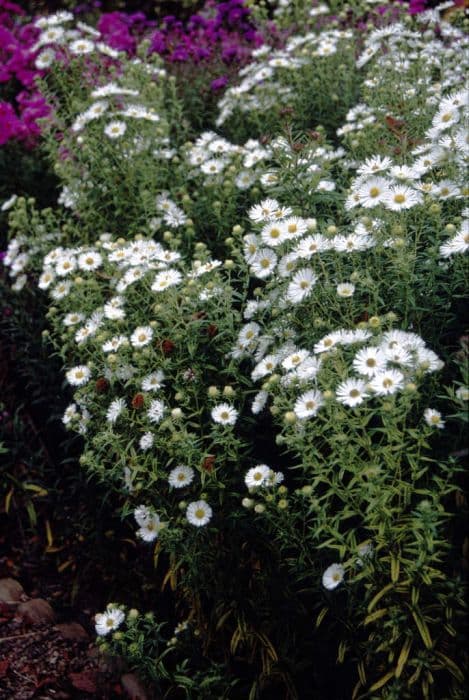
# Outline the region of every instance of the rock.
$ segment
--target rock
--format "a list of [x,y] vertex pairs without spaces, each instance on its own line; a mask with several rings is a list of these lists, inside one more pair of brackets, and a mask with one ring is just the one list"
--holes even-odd
[[0,602],[11,604],[16,604],[20,602],[23,598],[25,594],[23,589],[20,583],[14,579],[10,578],[0,579]]
[[16,617],[30,624],[39,624],[49,622],[54,622],[55,616],[53,610],[47,601],[38,597],[37,599],[32,599],[19,605],[16,612]]
[[145,689],[136,675],[132,673],[127,673],[121,676],[121,684],[124,690],[128,696],[131,700],[149,700],[149,697]]
[[74,641],[88,641],[89,637],[87,632],[80,624],[75,622],[65,623],[58,624],[54,627],[60,634],[64,639]]

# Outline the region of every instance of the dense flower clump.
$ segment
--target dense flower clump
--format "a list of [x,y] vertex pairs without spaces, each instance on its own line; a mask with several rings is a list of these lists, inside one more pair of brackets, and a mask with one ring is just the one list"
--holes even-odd
[[[38,289],[47,309],[47,337],[63,364],[65,400],[60,420],[82,440],[81,467],[104,488],[124,523],[137,560],[152,561],[175,602],[171,614],[155,605],[160,622],[114,602],[94,619],[102,646],[128,658],[154,682],[175,684],[200,694],[200,679],[213,685],[204,697],[253,697],[278,683],[296,698],[312,690],[319,698],[335,674],[349,697],[365,697],[385,688],[383,698],[431,697],[431,685],[459,698],[464,654],[459,624],[463,589],[451,539],[460,486],[459,450],[468,379],[457,350],[469,245],[466,171],[468,160],[467,38],[460,15],[445,17],[446,5],[413,16],[383,11],[376,27],[361,3],[337,15],[325,4],[276,3],[274,15],[281,21],[296,13],[282,43],[266,40],[264,17],[235,0],[207,6],[185,24],[167,16],[148,42],[138,41],[145,18],[111,13],[94,29],[65,13],[36,21],[36,58],[55,101],[55,115],[43,134],[60,186],[54,206],[38,212],[34,201],[13,195],[1,207],[9,213],[10,239],[3,262],[14,292]],[[215,63],[234,70],[207,129],[187,107],[206,106],[189,100],[180,77]],[[247,666],[233,681],[231,661]],[[240,695],[231,694],[231,681],[241,684]],[[161,629],[178,621],[172,636]]]

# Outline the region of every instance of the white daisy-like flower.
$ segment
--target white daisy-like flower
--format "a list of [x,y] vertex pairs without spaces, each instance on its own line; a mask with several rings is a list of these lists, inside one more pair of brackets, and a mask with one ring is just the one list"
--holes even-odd
[[352,297],[355,291],[355,286],[351,283],[339,283],[336,288],[337,295],[342,298],[348,298]]
[[359,350],[353,361],[353,367],[357,373],[370,377],[372,377],[385,368],[387,360],[383,351],[379,348],[371,346]]
[[288,286],[286,296],[288,300],[294,304],[297,304],[304,300],[310,293],[318,279],[315,273],[309,268],[303,268],[295,272]]
[[447,241],[440,247],[439,252],[440,256],[446,258],[450,257],[455,254],[463,254],[469,251],[469,230],[467,226]]
[[328,249],[330,246],[329,242],[325,237],[320,234],[313,235],[310,235],[302,239],[298,244],[295,250],[295,252],[300,258],[309,259],[314,255]]
[[249,210],[248,215],[251,220],[256,223],[267,222],[274,218],[276,212],[279,208],[279,204],[277,200],[268,198],[270,199],[263,200],[260,204],[255,205]]
[[36,58],[35,63],[36,68],[40,70],[46,69],[46,68],[50,67],[55,60],[55,51],[51,48],[47,48],[40,53]]
[[413,359],[411,353],[404,347],[398,343],[395,343],[389,346],[384,347],[384,352],[386,357],[388,361],[401,365],[407,366],[412,364]]
[[259,237],[255,234],[248,234],[243,237],[243,250],[245,258],[247,263],[251,264],[254,260],[257,253],[259,249]]
[[59,260],[56,265],[55,270],[58,276],[62,277],[67,275],[73,272],[76,268],[77,264],[75,259],[72,255],[68,257],[64,257]]
[[392,369],[389,369],[375,374],[369,384],[371,390],[380,396],[385,396],[393,394],[403,387],[404,383],[404,376],[400,371]]
[[358,194],[360,204],[365,208],[372,208],[384,202],[387,196],[389,189],[390,181],[382,177],[376,177],[368,180],[360,185],[357,190],[357,196]]
[[143,347],[149,344],[153,337],[153,329],[149,326],[140,326],[135,329],[131,336],[130,341],[133,346],[137,348]]
[[374,156],[365,160],[365,162],[359,166],[357,170],[357,174],[362,175],[374,175],[378,172],[382,172],[388,170],[392,164],[392,160],[388,157]]
[[294,371],[294,376],[301,381],[305,382],[310,380],[316,376],[319,370],[320,366],[320,358],[312,356],[306,358]]
[[85,319],[84,315],[80,313],[75,312],[71,312],[66,315],[63,320],[63,324],[68,327],[75,325],[79,323]]
[[111,402],[106,413],[106,419],[108,423],[112,424],[116,423],[117,419],[119,418],[126,408],[126,401],[122,398],[117,398]]
[[95,627],[96,633],[100,636],[104,636],[117,629],[125,621],[125,613],[119,608],[109,605],[104,613],[99,613],[95,615]]
[[50,296],[55,300],[60,300],[66,297],[70,293],[71,285],[69,281],[63,281],[55,286],[50,292]]
[[154,423],[158,423],[162,420],[166,407],[164,401],[155,399],[151,401],[149,408],[147,412],[147,416],[150,422]]
[[126,131],[127,127],[126,123],[121,121],[117,120],[110,122],[105,126],[104,131],[105,135],[112,139],[117,139],[124,135]]
[[93,271],[99,268],[102,264],[102,256],[98,252],[94,251],[90,251],[82,254],[78,257],[78,265],[79,269],[86,271]]
[[211,507],[207,504],[205,500],[199,500],[189,504],[186,510],[186,517],[189,523],[197,527],[206,526],[212,517],[213,512]]
[[273,221],[266,224],[261,231],[260,235],[262,240],[264,244],[268,246],[275,247],[279,245],[285,241],[287,237],[286,235],[285,228],[282,222]]
[[184,465],[180,465],[171,470],[168,479],[169,484],[174,488],[182,488],[191,484],[194,478],[195,474],[193,469]]
[[257,338],[261,329],[258,323],[252,322],[245,325],[241,330],[238,335],[237,341],[237,345],[240,349],[244,349],[249,348],[252,344]]
[[66,409],[62,417],[62,421],[64,425],[68,425],[75,419],[79,417],[78,407],[76,403],[71,403]]
[[244,480],[246,485],[249,489],[260,487],[266,484],[271,478],[274,473],[270,467],[264,464],[261,464],[248,470],[246,474]]
[[54,273],[52,269],[47,269],[40,275],[38,283],[38,287],[43,290],[47,290],[56,278]]
[[343,580],[345,575],[345,571],[344,567],[340,564],[334,563],[325,570],[322,577],[322,585],[328,590],[334,590]]
[[367,384],[364,380],[351,378],[340,383],[336,390],[336,397],[337,401],[347,406],[353,407],[362,403],[367,397]]
[[463,386],[459,386],[455,393],[456,398],[460,400],[461,401],[468,402],[469,400],[469,387]]
[[90,379],[91,375],[91,370],[87,366],[83,365],[79,365],[74,367],[67,371],[66,376],[67,380],[71,386],[82,386],[86,384]]
[[151,287],[152,291],[161,292],[172,286],[179,284],[182,279],[182,275],[179,271],[175,270],[166,270],[157,274],[153,283]]
[[310,353],[306,350],[297,350],[289,354],[282,360],[281,365],[285,370],[289,371],[294,370],[310,357]]
[[115,352],[121,347],[128,344],[128,340],[126,336],[122,335],[118,335],[105,342],[102,346],[102,350],[106,353],[111,352]]
[[227,403],[222,403],[217,405],[212,409],[211,414],[212,419],[215,423],[223,425],[235,425],[238,415],[238,411],[234,407]]
[[252,274],[260,279],[265,279],[273,273],[277,262],[277,257],[273,250],[269,248],[262,248],[257,251],[251,263],[251,267],[250,269]]
[[340,341],[340,334],[336,332],[328,334],[319,341],[314,345],[314,353],[318,354],[329,351]]
[[308,224],[306,220],[300,217],[296,216],[286,218],[282,223],[286,238],[293,239],[303,235],[308,229]]
[[95,47],[94,43],[87,39],[79,39],[72,41],[69,45],[69,49],[72,54],[77,55],[86,55],[93,52]]
[[442,420],[442,416],[440,412],[436,410],[431,408],[427,408],[424,412],[424,417],[425,421],[429,426],[434,427],[439,429],[443,429],[446,423]]
[[423,202],[423,197],[421,193],[405,185],[396,185],[390,187],[384,199],[384,203],[387,208],[393,211],[399,211],[411,208]]
[[152,542],[158,537],[159,533],[163,526],[163,524],[160,520],[159,516],[151,509],[145,506],[140,506],[134,510],[134,516],[137,523],[140,527],[136,534],[141,539],[146,542]]
[[305,419],[316,416],[320,408],[323,404],[323,401],[321,393],[313,388],[299,396],[294,405],[294,412],[298,419]]
[[141,387],[143,391],[156,391],[162,388],[164,381],[164,374],[162,370],[158,370],[148,375],[142,380]]
[[251,378],[255,381],[268,375],[272,373],[278,365],[279,359],[275,354],[269,354],[262,359],[255,367],[251,373]]

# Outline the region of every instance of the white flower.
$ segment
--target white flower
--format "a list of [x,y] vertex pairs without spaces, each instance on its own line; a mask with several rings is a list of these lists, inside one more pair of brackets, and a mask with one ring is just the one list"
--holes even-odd
[[71,403],[66,409],[63,415],[62,419],[63,425],[67,425],[73,421],[74,419],[79,417],[78,409],[77,408],[77,404]]
[[174,488],[181,488],[189,485],[193,481],[194,477],[194,470],[187,466],[183,465],[179,465],[170,472],[168,479],[169,484]]
[[245,483],[248,488],[254,488],[259,487],[266,484],[272,476],[273,472],[271,468],[264,464],[261,464],[248,470],[246,474],[244,479]]
[[136,521],[140,528],[136,533],[138,537],[146,542],[152,542],[158,537],[159,533],[163,526],[158,515],[151,509],[143,505],[135,508],[134,515]]
[[381,349],[371,346],[369,347],[363,348],[358,352],[353,361],[353,368],[360,374],[370,377],[372,377],[382,370],[386,367],[386,357],[384,353]]
[[275,247],[282,243],[286,238],[286,234],[284,226],[281,222],[268,222],[263,228],[260,235],[263,243],[269,246]]
[[260,248],[257,252],[251,262],[251,273],[255,276],[261,279],[265,279],[270,276],[275,268],[277,261],[277,255],[269,248]]
[[361,205],[366,208],[371,208],[383,203],[388,193],[390,181],[385,178],[381,177],[375,177],[368,180],[359,186],[357,192],[359,199]]
[[396,185],[391,187],[390,187],[384,199],[384,203],[387,208],[394,211],[399,211],[410,208],[422,202],[424,197],[417,191],[405,185]]
[[288,371],[296,369],[299,366],[306,360],[310,358],[310,353],[306,350],[298,350],[288,355],[282,360],[281,364],[284,369]]
[[146,451],[152,447],[154,442],[154,437],[152,433],[150,432],[146,432],[140,439],[139,444],[140,448],[142,451]]
[[100,636],[104,636],[115,630],[121,625],[125,618],[125,613],[117,607],[112,606],[108,606],[104,613],[99,613],[95,615],[95,625],[96,633]]
[[353,407],[362,403],[367,397],[367,385],[364,380],[351,378],[340,383],[336,390],[336,399],[341,403],[348,406]]
[[188,505],[186,512],[186,517],[189,523],[197,527],[205,526],[211,519],[213,512],[210,506],[203,500],[198,500],[200,501],[193,502]]
[[59,260],[56,265],[56,271],[57,275],[61,276],[65,276],[73,272],[76,268],[76,262],[75,257],[72,256],[68,257],[64,257]]
[[70,385],[75,386],[81,386],[87,383],[91,376],[91,371],[87,366],[83,365],[79,365],[70,369],[66,374],[66,378]]
[[159,390],[163,386],[164,378],[164,373],[160,370],[156,371],[147,376],[142,380],[141,387],[143,391],[154,391]]
[[182,279],[182,275],[179,271],[175,270],[166,270],[157,274],[153,283],[151,287],[152,291],[159,292],[163,291],[169,287],[177,285]]
[[328,567],[324,572],[322,578],[322,583],[324,587],[328,590],[332,590],[336,588],[344,579],[345,571],[344,567],[340,564],[335,563]]
[[93,42],[89,40],[85,39],[77,39],[69,44],[69,49],[72,54],[77,55],[85,55],[93,52],[95,46]]
[[52,283],[55,279],[55,275],[51,268],[47,268],[42,274],[39,278],[38,285],[39,289],[49,289]]
[[109,122],[104,129],[104,132],[109,138],[114,139],[120,138],[125,132],[127,128],[125,122],[114,120],[116,121]]
[[106,419],[110,424],[114,424],[125,409],[127,404],[123,398],[117,398],[111,402],[108,409],[106,413]]
[[294,274],[291,281],[288,286],[286,295],[288,300],[295,304],[299,303],[305,299],[310,293],[317,280],[317,277],[311,268],[302,268]]
[[162,420],[165,410],[165,405],[163,401],[159,400],[153,400],[150,404],[149,408],[147,412],[148,419],[153,423],[158,423]]
[[372,390],[378,395],[384,396],[393,394],[403,387],[404,377],[402,373],[397,370],[389,369],[375,374],[369,385]]
[[257,223],[269,221],[274,218],[276,212],[279,208],[279,204],[277,200],[273,199],[266,199],[259,204],[254,206],[250,209],[248,214],[251,221]]
[[316,416],[319,409],[323,404],[322,396],[319,391],[312,389],[302,394],[296,401],[294,407],[294,412],[298,419],[304,419]]
[[219,424],[226,425],[234,425],[238,416],[238,411],[231,406],[227,403],[221,403],[214,407],[211,412],[211,416],[214,422]]
[[132,334],[130,340],[131,344],[135,347],[139,348],[148,345],[151,341],[153,337],[153,329],[149,326],[142,326],[136,328]]
[[78,259],[78,265],[79,269],[86,271],[93,271],[97,269],[101,266],[102,262],[102,256],[98,253],[94,251],[89,251],[89,252],[81,254]]
[[469,401],[469,387],[464,386],[461,386],[456,390],[455,394],[458,400],[466,402]]
[[70,281],[63,281],[55,286],[50,292],[50,296],[55,300],[60,300],[64,298],[69,294],[71,287]]
[[63,324],[68,327],[71,326],[75,325],[84,320],[84,315],[80,313],[72,312],[65,316],[63,320]]
[[442,419],[441,413],[434,409],[428,408],[424,410],[424,418],[427,424],[432,427],[435,427],[439,429],[443,429],[445,424],[445,423]]
[[120,347],[124,345],[128,345],[128,341],[127,337],[123,335],[118,335],[120,336],[115,336],[108,341],[105,342],[102,346],[103,351],[107,353],[110,352],[116,352]]
[[337,285],[336,291],[338,296],[342,298],[345,298],[352,297],[355,291],[355,287],[353,284],[349,283],[342,283]]
[[35,61],[35,65],[37,69],[42,70],[47,68],[51,66],[55,59],[55,52],[52,48],[47,48],[40,53],[37,57]]

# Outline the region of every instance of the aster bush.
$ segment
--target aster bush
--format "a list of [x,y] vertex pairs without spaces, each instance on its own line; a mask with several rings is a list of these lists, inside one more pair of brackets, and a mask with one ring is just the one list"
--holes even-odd
[[95,619],[103,648],[121,654],[164,692],[179,688],[192,698],[266,697],[282,688],[288,697],[361,698],[463,697],[465,655],[461,620],[464,611],[462,573],[456,549],[464,500],[461,495],[462,421],[467,398],[467,356],[460,353],[461,313],[467,269],[467,93],[460,87],[467,36],[435,10],[401,21],[398,12],[376,13],[380,21],[359,23],[361,4],[337,19],[335,9],[293,5],[309,24],[291,28],[285,44],[260,47],[219,101],[214,125],[198,134],[180,83],[144,40],[128,58],[104,49],[105,65],[89,51],[69,49],[67,71],[53,65],[41,86],[55,110],[42,141],[61,185],[57,204],[45,210],[23,197],[7,201],[11,238],[4,261],[19,301],[36,284],[48,311],[46,337],[63,365],[63,425],[82,436],[81,468],[104,489],[122,519],[131,526],[143,560],[153,560],[156,578],[173,603],[141,614],[115,602]]

